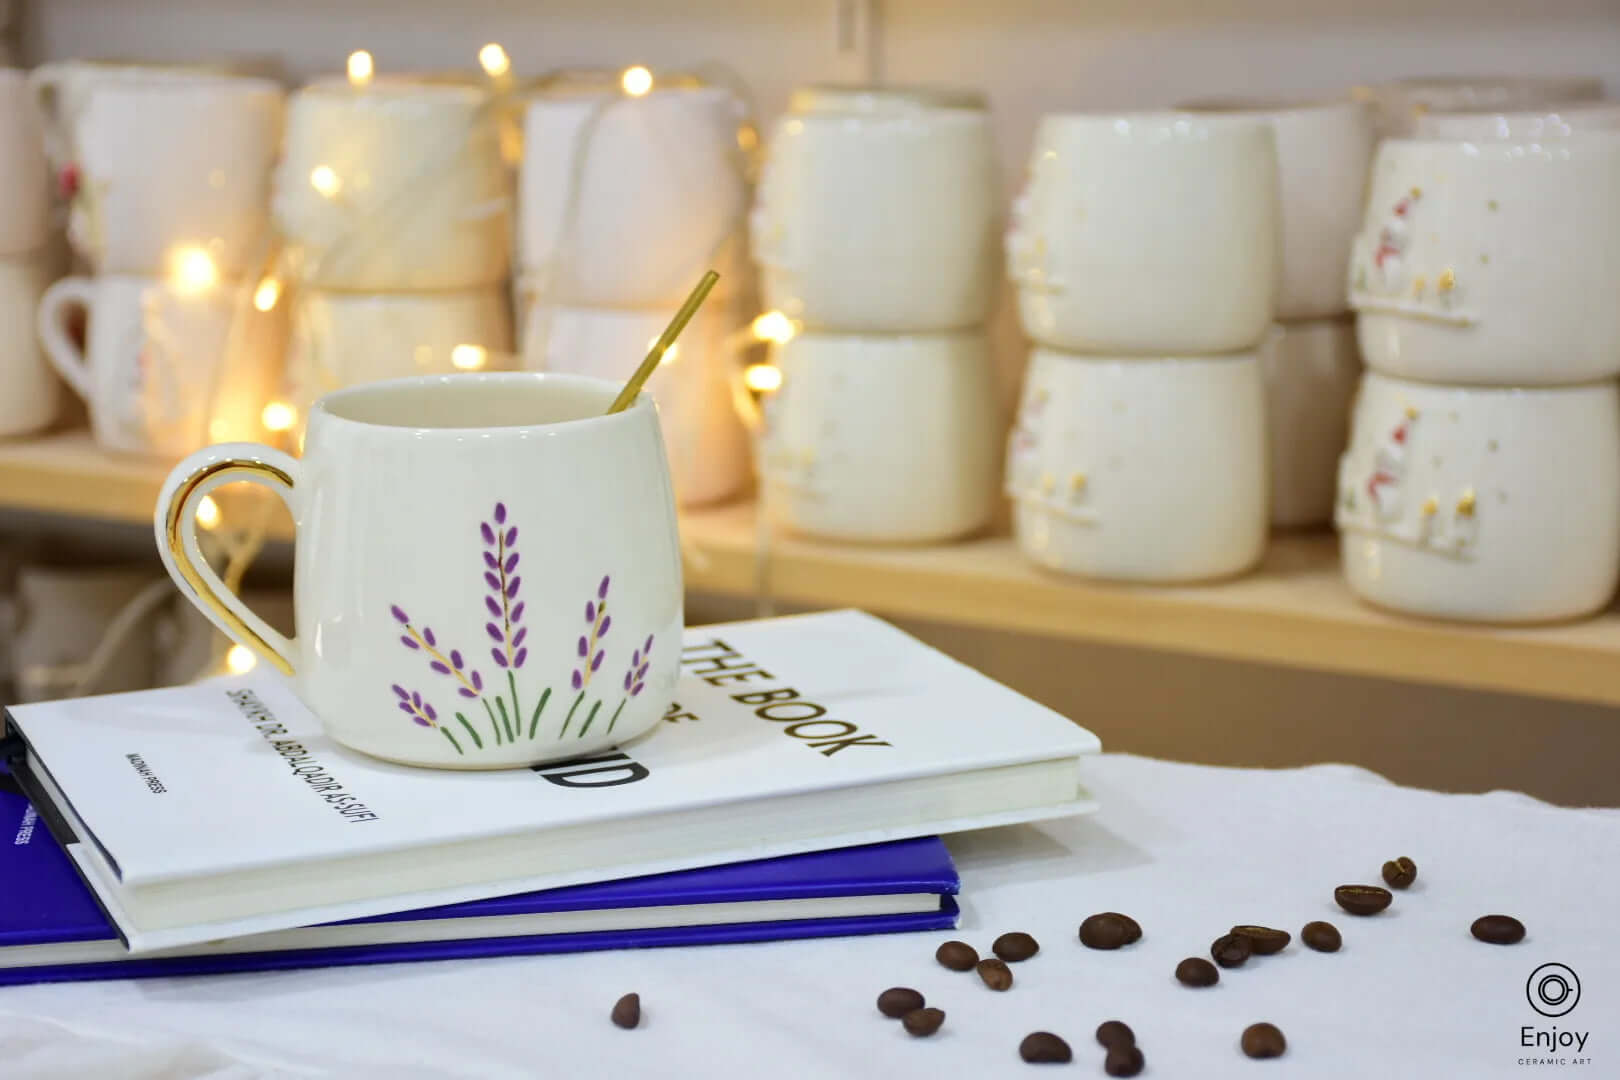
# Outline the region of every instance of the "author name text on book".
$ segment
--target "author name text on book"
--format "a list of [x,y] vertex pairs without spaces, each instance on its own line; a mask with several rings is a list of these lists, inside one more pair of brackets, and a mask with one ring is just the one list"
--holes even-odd
[[306,783],[315,794],[351,823],[379,820],[379,816],[350,792],[327,771],[298,740],[287,737],[286,729],[252,691],[244,689],[228,691],[226,695],[273,749],[282,756],[294,776]]

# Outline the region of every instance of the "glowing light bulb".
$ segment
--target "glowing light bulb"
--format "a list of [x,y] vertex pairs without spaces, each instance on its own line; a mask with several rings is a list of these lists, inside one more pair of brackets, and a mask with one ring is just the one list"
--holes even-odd
[[273,432],[279,432],[288,430],[293,427],[297,419],[297,412],[289,403],[276,401],[266,405],[261,414],[261,422],[266,429]]
[[649,69],[644,66],[638,65],[629,68],[624,71],[621,78],[621,86],[626,94],[633,97],[640,97],[645,95],[653,88],[654,78]]
[[231,646],[226,655],[226,667],[231,674],[245,674],[256,666],[257,659],[252,652],[240,644]]
[[362,49],[352,52],[347,58],[347,75],[349,83],[356,87],[364,87],[370,83],[374,75],[374,59],[370,52]]
[[750,153],[757,148],[759,141],[758,130],[751,124],[745,124],[739,127],[737,134],[737,142],[739,149],[746,153]]
[[221,518],[221,513],[217,503],[212,497],[206,495],[199,501],[196,512],[196,520],[199,526],[206,530],[212,530],[219,525]]
[[766,363],[756,363],[748,366],[744,371],[744,383],[750,390],[760,393],[769,393],[780,389],[783,379],[782,371],[773,365]]
[[323,164],[315,167],[311,170],[310,177],[311,186],[323,197],[332,198],[341,190],[342,181],[331,167]]
[[508,73],[511,67],[510,57],[501,45],[497,43],[490,43],[485,45],[479,50],[478,59],[481,66],[487,75],[492,78],[498,78]]
[[171,258],[171,274],[175,285],[184,292],[200,292],[215,286],[219,279],[219,271],[212,256],[205,249],[198,247],[186,247],[176,250]]
[[751,325],[752,332],[758,340],[780,345],[788,342],[795,336],[797,329],[793,321],[780,311],[771,311],[762,314],[754,319]]
[[255,308],[261,312],[269,312],[276,306],[281,294],[281,283],[275,277],[267,277],[260,282],[255,291],[253,301]]
[[468,344],[458,344],[451,349],[450,357],[452,365],[460,370],[467,371],[477,370],[484,367],[488,359],[488,350],[480,346]]

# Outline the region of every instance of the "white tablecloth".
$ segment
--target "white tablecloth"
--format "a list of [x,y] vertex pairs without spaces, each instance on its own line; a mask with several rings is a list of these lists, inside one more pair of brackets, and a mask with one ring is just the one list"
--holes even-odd
[[[1584,1051],[1559,1051],[1576,1077],[1620,1077],[1620,812],[1553,808],[1517,793],[1453,796],[1396,787],[1362,770],[1332,765],[1289,771],[1228,770],[1106,754],[1087,767],[1103,809],[1096,817],[953,837],[963,880],[962,937],[986,952],[995,935],[1018,928],[1038,937],[1041,953],[1014,968],[1016,986],[1000,995],[931,959],[946,933],[0,989],[0,1075],[7,1077],[243,1077],[334,1074],[346,1077],[823,1076],[1030,1076],[1015,1052],[1023,1035],[1041,1028],[1065,1035],[1077,1057],[1056,1075],[1103,1075],[1093,1032],[1100,1020],[1119,1017],[1134,1026],[1152,1077],[1481,1077],[1526,1075],[1521,1059],[1549,1056],[1521,1046],[1523,1028],[1587,1033]],[[1226,972],[1215,989],[1189,990],[1172,980],[1173,967],[1238,921],[1282,926],[1297,936],[1287,951]],[[1419,882],[1380,916],[1358,920],[1333,906],[1334,885],[1377,881],[1381,862],[1405,853],[1419,863]],[[915,1040],[874,1010],[875,995],[893,984],[914,986],[948,1014],[938,1036]],[[1565,963],[1581,978],[1582,1000],[1569,1015],[1547,1020],[1529,1008],[1525,980],[1546,962]],[[1089,951],[1075,940],[1078,921],[1099,910],[1123,910],[1144,925],[1143,941],[1114,953]],[[1240,1030],[1258,1019],[1277,1023],[1289,1040],[1284,1059],[1252,1062],[1238,1051]],[[1523,944],[1496,948],[1470,938],[1470,922],[1483,913],[1515,914],[1530,928]],[[1340,954],[1316,954],[1298,945],[1298,928],[1313,918],[1337,923],[1346,943]],[[614,999],[632,989],[643,996],[644,1027],[622,1032],[607,1021]]]

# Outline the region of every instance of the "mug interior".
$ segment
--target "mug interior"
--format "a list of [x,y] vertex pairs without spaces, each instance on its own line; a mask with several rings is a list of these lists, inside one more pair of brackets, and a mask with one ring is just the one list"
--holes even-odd
[[[421,429],[468,429],[523,428],[602,419],[621,387],[616,383],[587,377],[515,373],[488,375],[449,375],[408,378],[379,382],[337,392],[322,398],[314,408],[336,419],[376,426]],[[639,397],[631,409],[649,408],[647,394]]]

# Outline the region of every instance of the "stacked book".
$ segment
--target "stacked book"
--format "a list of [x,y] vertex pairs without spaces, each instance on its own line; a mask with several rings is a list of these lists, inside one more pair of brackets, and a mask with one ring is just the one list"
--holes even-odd
[[0,790],[0,825],[14,836],[0,854],[0,983],[296,967],[659,945],[684,945],[954,927],[957,876],[938,834],[1086,812],[1095,807],[1081,783],[1080,760],[1100,747],[1092,734],[864,613],[837,612],[689,629],[676,699],[659,731],[597,756],[497,772],[447,772],[392,765],[335,744],[286,684],[269,675],[10,709]]

